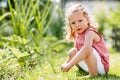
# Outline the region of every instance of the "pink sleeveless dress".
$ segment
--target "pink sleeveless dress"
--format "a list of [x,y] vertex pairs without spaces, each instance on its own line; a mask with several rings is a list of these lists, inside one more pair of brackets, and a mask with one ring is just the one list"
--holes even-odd
[[85,36],[87,32],[92,31],[96,33],[96,35],[97,33],[100,38],[100,41],[96,42],[93,42],[92,46],[95,50],[96,48],[96,50],[98,53],[101,59],[102,64],[103,63],[105,71],[108,72],[109,70],[109,53],[107,49],[103,38],[101,34],[97,32],[94,28],[90,27],[85,31],[85,32],[81,34],[77,34],[77,35],[75,39],[74,45],[77,50],[80,50],[84,44],[85,38]]

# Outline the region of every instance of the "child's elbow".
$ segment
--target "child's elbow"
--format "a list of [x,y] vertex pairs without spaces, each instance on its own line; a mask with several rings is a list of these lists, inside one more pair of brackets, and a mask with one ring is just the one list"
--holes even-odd
[[86,55],[90,55],[92,52],[92,47],[85,47],[84,50],[86,54]]

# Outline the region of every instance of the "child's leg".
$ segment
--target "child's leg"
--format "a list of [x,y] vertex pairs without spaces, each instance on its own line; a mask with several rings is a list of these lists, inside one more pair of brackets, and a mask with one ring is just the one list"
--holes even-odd
[[77,49],[75,48],[74,48],[70,49],[70,51],[68,53],[68,58],[66,62],[67,63],[76,55]]
[[89,75],[97,75],[98,74],[97,65],[97,60],[94,54],[92,53],[91,53],[84,59],[88,67],[89,71]]
[[62,67],[63,66],[67,63],[76,55],[77,49],[75,48],[74,48],[70,49],[70,51],[68,53],[68,57],[64,64],[62,64],[61,69]]
[[[91,51],[88,53],[75,54],[80,57],[77,57],[78,58],[80,59],[80,58],[83,58],[84,55],[84,59],[83,60],[80,60],[80,62],[77,63],[79,64],[80,67],[87,72],[89,72],[89,75],[97,75],[98,74],[98,70],[97,70],[97,59],[96,59],[96,56],[93,54],[93,50],[91,49]],[[80,51],[83,50],[81,49]],[[76,57],[76,56],[75,56]]]
[[[67,63],[76,55],[77,51],[77,49],[75,48],[74,48],[70,49],[70,51],[68,53],[68,58],[66,62]],[[81,68],[77,63],[76,65],[79,70],[84,70],[82,69]]]
[[[97,75],[98,74],[97,65],[97,61],[96,57],[93,52],[92,49],[90,53],[85,53],[81,54],[85,56],[86,54],[86,57],[84,59],[85,62],[87,66],[89,71],[89,75]],[[68,54],[68,58],[65,64],[71,61],[73,58],[77,53],[77,52],[76,48],[72,48],[69,52]]]
[[[90,53],[90,54],[87,58],[82,61],[81,61],[78,63],[81,68],[87,72],[91,73],[89,74],[92,75],[93,75],[93,73],[97,72],[97,74],[105,74],[105,71],[103,63],[102,64],[101,59],[98,52],[93,48],[92,53]],[[84,63],[84,61],[85,61],[85,62]],[[95,74],[94,73],[94,75],[95,75]]]

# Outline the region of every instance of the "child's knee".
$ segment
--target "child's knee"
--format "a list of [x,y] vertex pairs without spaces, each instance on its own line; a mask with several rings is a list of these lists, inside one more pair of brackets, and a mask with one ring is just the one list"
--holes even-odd
[[68,56],[71,57],[75,56],[77,51],[77,49],[75,48],[73,48],[71,49],[70,50],[68,53]]

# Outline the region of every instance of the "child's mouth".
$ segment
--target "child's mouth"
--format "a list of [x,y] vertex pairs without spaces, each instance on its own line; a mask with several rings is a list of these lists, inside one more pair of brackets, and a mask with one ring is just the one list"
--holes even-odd
[[82,29],[80,28],[78,29],[76,30],[79,31]]

